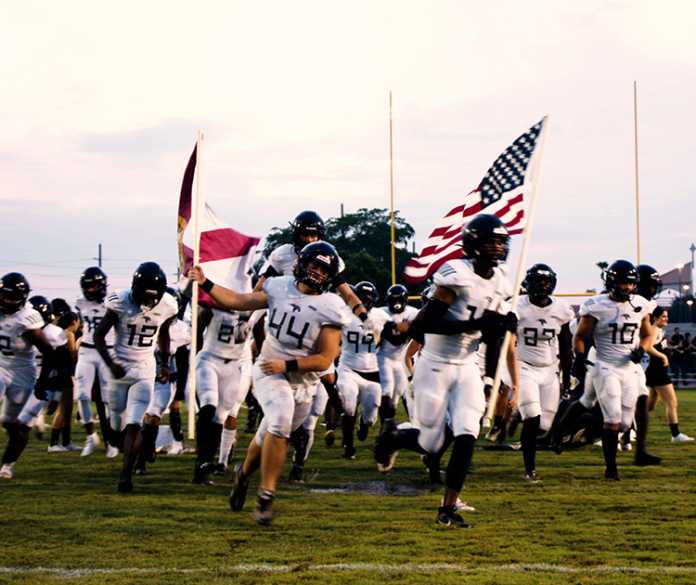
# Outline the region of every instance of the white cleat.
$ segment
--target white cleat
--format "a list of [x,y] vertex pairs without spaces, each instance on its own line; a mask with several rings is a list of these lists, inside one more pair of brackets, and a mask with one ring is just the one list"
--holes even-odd
[[167,455],[179,455],[183,453],[184,451],[183,442],[174,440],[171,445],[167,451]]
[[694,442],[694,438],[687,435],[681,432],[678,435],[671,438],[671,442],[676,443],[681,443]]
[[[454,504],[456,512],[474,512],[476,509],[472,506],[458,498]],[[444,497],[439,505],[444,506]]]
[[71,442],[67,445],[63,446],[67,452],[74,452],[78,451],[82,452],[83,448]]
[[118,448],[109,444],[106,448],[106,457],[110,459],[116,458],[119,454],[119,452]]
[[14,472],[13,467],[14,463],[10,464],[3,464],[0,468],[0,478],[7,479],[14,479]]
[[81,457],[86,457],[92,455],[101,442],[98,435],[95,433],[87,436],[84,447],[81,452]]
[[628,452],[626,451],[632,451],[632,447],[631,443],[627,443],[619,442],[619,443],[618,447],[620,451]]
[[57,445],[49,445],[47,449],[48,454],[49,453],[64,453],[69,451],[70,450],[66,447],[60,444],[55,444]]

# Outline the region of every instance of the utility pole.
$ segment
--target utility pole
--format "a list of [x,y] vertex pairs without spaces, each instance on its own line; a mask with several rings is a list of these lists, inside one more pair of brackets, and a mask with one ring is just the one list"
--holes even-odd
[[97,259],[99,268],[102,268],[102,245],[100,242],[98,245],[98,255],[96,259]]

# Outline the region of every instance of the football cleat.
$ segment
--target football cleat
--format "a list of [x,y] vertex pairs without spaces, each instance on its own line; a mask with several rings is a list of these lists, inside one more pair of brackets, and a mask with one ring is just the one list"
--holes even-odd
[[219,463],[214,464],[214,466],[212,470],[212,474],[216,476],[224,476],[227,474],[228,470],[228,466],[223,463],[217,462]]
[[615,481],[620,481],[620,478],[617,469],[609,470],[611,469],[605,469],[604,477],[606,480]]
[[64,453],[70,451],[67,447],[60,444],[57,444],[53,445],[49,445],[47,449],[48,454],[49,453]]
[[695,439],[681,432],[678,435],[671,438],[671,442],[676,443],[682,443],[693,442]]
[[662,459],[660,457],[652,455],[646,452],[636,452],[634,463],[638,466],[646,466],[657,465],[661,464]]
[[448,526],[452,526],[462,528],[471,528],[471,525],[465,522],[461,515],[457,513],[456,508],[453,504],[452,506],[443,506],[439,507],[436,519],[436,523]]
[[359,441],[365,441],[368,435],[370,426],[369,423],[365,422],[362,416],[360,416],[359,423],[359,427],[356,436]]
[[108,444],[106,447],[106,457],[110,459],[116,458],[119,454],[119,449],[116,447],[112,445]]
[[632,445],[630,442],[626,442],[620,441],[618,445],[619,450],[625,452],[632,451]]
[[273,516],[272,507],[274,496],[271,492],[265,490],[259,494],[254,514],[254,518],[259,525],[264,526],[269,526],[272,522]]
[[525,480],[528,484],[533,485],[537,485],[542,483],[542,478],[537,474],[535,470],[534,470],[530,473],[526,473],[524,477]]
[[398,451],[393,448],[390,444],[390,437],[392,432],[394,432],[394,426],[392,425],[386,426],[384,431],[376,438],[373,451],[375,460],[377,464],[377,469],[382,473],[388,473],[393,467]]
[[84,447],[81,452],[81,456],[84,457],[92,455],[101,442],[98,435],[95,433],[87,436]]
[[209,478],[210,474],[214,471],[216,464],[207,462],[202,464],[196,463],[194,467],[194,475],[192,481],[193,485],[210,486],[214,485],[214,482]]
[[304,483],[303,478],[303,467],[297,465],[293,465],[290,472],[288,480],[291,483]]
[[342,456],[344,459],[351,460],[355,460],[356,452],[356,448],[353,446],[344,446],[344,451]]
[[7,479],[14,479],[14,473],[13,464],[3,464],[0,468],[0,478]]
[[[474,512],[476,509],[472,506],[458,498],[455,503],[454,506],[456,512]],[[439,504],[441,508],[444,504],[444,496]]]
[[327,447],[331,447],[334,445],[335,441],[335,431],[332,429],[328,430],[327,430],[324,436],[324,440]]
[[242,471],[243,463],[238,463],[233,470],[233,488],[230,493],[229,498],[230,507],[232,511],[240,511],[243,509],[250,481],[249,478],[245,477]]
[[167,455],[178,455],[182,454],[184,450],[183,443],[183,442],[174,440],[168,449],[167,451]]
[[131,493],[133,490],[133,486],[131,477],[122,473],[119,480],[117,487],[117,491],[120,493]]

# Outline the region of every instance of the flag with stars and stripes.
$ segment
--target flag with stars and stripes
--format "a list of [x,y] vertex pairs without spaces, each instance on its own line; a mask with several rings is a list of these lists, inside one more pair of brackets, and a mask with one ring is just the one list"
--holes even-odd
[[478,213],[494,214],[504,223],[510,234],[518,234],[524,232],[525,222],[526,197],[531,180],[529,171],[546,119],[544,118],[515,140],[493,163],[476,189],[467,194],[462,202],[449,211],[430,234],[419,256],[409,261],[404,269],[404,277],[407,282],[413,284],[423,281],[432,275],[441,265],[449,260],[462,257],[461,240],[462,228]]

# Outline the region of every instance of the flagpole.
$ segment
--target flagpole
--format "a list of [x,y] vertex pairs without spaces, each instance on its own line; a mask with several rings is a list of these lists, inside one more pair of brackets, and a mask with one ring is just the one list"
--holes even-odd
[[[520,287],[525,273],[524,269],[526,265],[529,245],[536,208],[538,187],[539,183],[541,165],[548,126],[548,115],[542,119],[542,130],[539,139],[539,147],[535,167],[531,169],[533,174],[531,185],[529,211],[528,219],[524,230],[522,246],[517,266],[512,298],[510,302],[510,311],[515,312],[518,304]],[[501,381],[502,365],[506,362],[508,348],[513,335],[507,331],[503,341],[486,414],[490,420],[493,416]]]
[[392,93],[390,89],[389,94],[389,145],[390,167],[390,207],[391,211],[390,216],[390,242],[391,264],[391,279],[392,285],[396,284],[396,266],[395,243],[395,224],[394,201],[394,186],[393,163],[393,133],[392,110]]
[[[197,348],[198,310],[199,288],[197,281],[193,280],[191,302],[191,335],[188,392],[188,439],[195,439],[195,415],[196,393],[196,368],[195,368]],[[200,213],[200,184],[201,170],[203,133],[199,130],[197,135],[196,150],[196,175],[195,190],[191,212],[193,227],[193,266],[200,264],[200,227],[199,223]]]
[[638,128],[637,81],[634,81],[634,157],[635,179],[636,222],[636,256],[637,264],[640,264],[640,206],[639,183],[638,145]]

